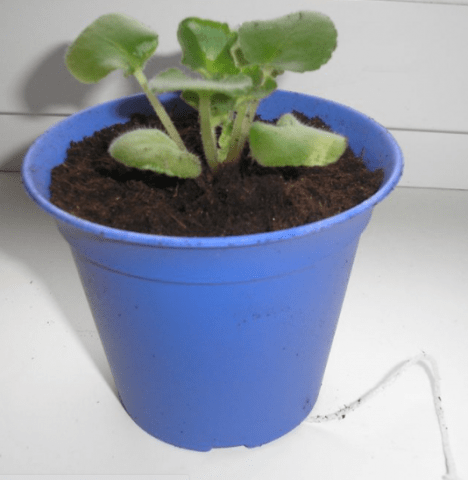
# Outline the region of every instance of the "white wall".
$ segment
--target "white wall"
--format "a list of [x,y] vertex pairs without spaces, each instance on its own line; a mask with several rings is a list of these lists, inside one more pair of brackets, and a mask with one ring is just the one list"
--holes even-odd
[[116,72],[97,85],[81,85],[69,75],[63,64],[65,48],[83,28],[101,14],[117,11],[130,14],[159,32],[160,40],[157,59],[148,64],[147,73],[151,75],[170,66],[176,66],[180,57],[176,36],[177,25],[183,18],[194,15],[228,22],[232,27],[246,20],[271,18],[302,9],[317,10],[329,15],[336,24],[339,34],[339,45],[330,62],[319,71],[305,74],[285,74],[280,81],[280,88],[318,95],[349,105],[369,115],[388,128],[399,141],[406,159],[406,169],[400,186],[468,189],[468,0],[429,2],[339,0],[290,0],[286,2],[259,0],[237,0],[233,2],[217,0],[86,0],[0,0],[0,56],[2,68],[0,74],[0,171],[18,171],[25,151],[37,136],[62,117],[95,103],[138,91],[137,86]]

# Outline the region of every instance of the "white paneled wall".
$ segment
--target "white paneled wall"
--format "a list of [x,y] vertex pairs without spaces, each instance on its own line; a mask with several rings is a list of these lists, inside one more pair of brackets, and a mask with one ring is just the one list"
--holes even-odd
[[81,85],[70,76],[63,65],[63,57],[67,45],[82,29],[99,15],[114,11],[124,12],[145,22],[160,34],[160,44],[156,58],[148,64],[148,75],[178,64],[180,53],[176,38],[177,24],[185,17],[194,15],[228,22],[233,26],[247,20],[270,18],[302,9],[318,10],[328,14],[336,24],[339,34],[339,45],[330,62],[319,71],[305,74],[286,74],[280,81],[280,88],[318,95],[349,105],[369,115],[391,130],[400,143],[406,159],[406,167],[401,186],[468,189],[468,1],[439,2],[303,0],[290,0],[286,2],[259,0],[237,0],[230,3],[218,0],[131,0],[81,0],[77,2],[65,0],[1,0],[0,7],[1,70],[0,75],[0,171],[18,171],[26,149],[40,133],[64,116],[96,103],[138,91],[136,85],[115,72],[98,85]]

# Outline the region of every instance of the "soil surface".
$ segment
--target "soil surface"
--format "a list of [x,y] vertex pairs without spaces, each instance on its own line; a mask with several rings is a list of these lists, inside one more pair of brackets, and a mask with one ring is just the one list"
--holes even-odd
[[[260,166],[251,158],[247,144],[239,163],[221,166],[214,177],[206,165],[200,178],[184,180],[128,167],[114,160],[107,152],[110,141],[127,130],[144,127],[163,128],[157,118],[135,114],[128,123],[112,125],[79,142],[71,142],[66,161],[53,169],[50,191],[52,203],[75,216],[111,227],[137,232],[175,236],[228,236],[275,231],[305,224],[329,217],[353,207],[367,199],[377,191],[383,179],[383,170],[369,172],[363,162],[349,148],[337,162],[325,167],[303,167],[269,168]],[[203,156],[197,114],[174,122],[190,152]],[[319,118],[309,119],[301,114],[296,114],[305,124],[330,130]]]

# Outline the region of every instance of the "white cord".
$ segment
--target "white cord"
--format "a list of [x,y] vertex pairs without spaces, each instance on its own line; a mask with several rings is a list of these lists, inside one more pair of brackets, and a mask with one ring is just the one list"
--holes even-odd
[[443,452],[445,457],[446,473],[443,477],[443,480],[461,480],[456,473],[455,463],[453,457],[449,442],[447,426],[441,400],[440,377],[437,364],[433,358],[424,352],[423,353],[401,363],[394,368],[374,387],[355,401],[335,412],[327,415],[311,415],[305,419],[307,423],[320,423],[335,420],[344,419],[347,415],[382,391],[408,369],[414,365],[419,364],[423,367],[429,378],[431,383],[434,406],[438,421],[441,436]]

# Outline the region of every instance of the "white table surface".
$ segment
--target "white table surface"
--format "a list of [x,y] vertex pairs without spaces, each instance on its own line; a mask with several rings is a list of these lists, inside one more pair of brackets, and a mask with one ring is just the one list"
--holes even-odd
[[[28,199],[22,189],[19,173],[3,173],[0,177],[0,475],[100,474],[147,475],[163,478],[199,480],[354,479],[364,480],[411,479],[440,480],[446,469],[427,376],[421,367],[413,367],[380,395],[341,421],[317,425],[303,424],[275,442],[252,449],[240,447],[199,452],[184,450],[164,443],[143,432],[128,416],[117,399],[115,387],[67,245],[55,228],[55,224]],[[425,350],[438,361],[442,384],[442,397],[452,447],[460,478],[468,478],[468,191],[397,188],[386,201],[376,207],[370,225],[362,236],[321,393],[312,414],[329,413],[356,399],[380,380],[394,365]]]

